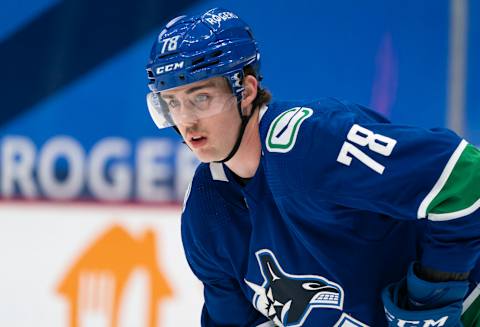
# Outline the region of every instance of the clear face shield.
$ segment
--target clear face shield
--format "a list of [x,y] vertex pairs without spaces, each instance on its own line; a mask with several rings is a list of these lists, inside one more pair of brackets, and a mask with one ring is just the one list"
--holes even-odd
[[165,128],[177,125],[188,125],[200,120],[207,119],[230,110],[236,110],[237,106],[237,98],[231,93],[223,89],[207,86],[191,92],[188,89],[184,92],[172,92],[174,89],[163,91],[159,93],[151,92],[147,95],[147,103],[149,111],[156,125],[160,128]]

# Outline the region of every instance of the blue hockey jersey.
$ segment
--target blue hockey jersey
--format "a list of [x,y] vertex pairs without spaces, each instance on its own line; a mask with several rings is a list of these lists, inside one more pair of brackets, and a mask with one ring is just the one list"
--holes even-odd
[[260,131],[263,152],[255,176],[243,187],[228,168],[220,163],[200,164],[186,195],[182,217],[182,238],[187,259],[194,273],[203,282],[205,302],[201,319],[203,326],[253,326],[274,324],[278,326],[388,326],[379,294],[385,286],[404,277],[410,262],[418,260],[425,266],[446,272],[464,272],[479,269],[480,234],[480,151],[447,129],[425,129],[394,125],[375,112],[361,106],[332,99],[324,99],[309,103],[273,103],[261,110]]

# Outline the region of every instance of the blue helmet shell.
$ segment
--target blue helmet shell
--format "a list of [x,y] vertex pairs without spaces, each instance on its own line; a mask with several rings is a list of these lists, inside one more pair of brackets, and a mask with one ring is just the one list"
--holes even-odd
[[235,14],[227,10],[219,8],[213,8],[201,15],[177,17],[168,23],[158,36],[152,47],[148,63],[146,67],[149,80],[148,86],[152,92],[158,92],[206,79],[219,76],[225,77],[229,83],[234,94],[240,98],[242,89],[243,67],[250,65],[259,73],[260,56],[257,44],[248,25]]

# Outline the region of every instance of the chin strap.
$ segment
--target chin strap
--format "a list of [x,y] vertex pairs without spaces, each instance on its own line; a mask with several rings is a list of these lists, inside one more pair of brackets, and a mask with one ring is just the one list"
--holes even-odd
[[242,113],[241,104],[241,100],[237,100],[237,108],[242,121],[239,130],[236,142],[229,154],[224,159],[219,161],[214,161],[218,163],[223,163],[230,160],[236,153],[238,150],[240,146],[246,127],[250,119],[253,115],[255,108],[251,107],[253,108],[248,116],[243,116]]
[[[236,142],[229,154],[222,160],[218,161],[214,161],[214,162],[219,163],[223,163],[229,160],[235,155],[239,148],[247,125],[250,119],[253,115],[255,108],[253,108],[248,116],[244,116],[242,115],[241,104],[241,100],[237,101],[237,109],[242,121],[240,126],[239,131]],[[182,135],[179,130],[177,126],[173,125],[175,126],[172,126],[178,134],[182,137]],[[184,143],[188,148],[188,144],[184,141],[181,142]],[[191,151],[190,147],[189,148]]]

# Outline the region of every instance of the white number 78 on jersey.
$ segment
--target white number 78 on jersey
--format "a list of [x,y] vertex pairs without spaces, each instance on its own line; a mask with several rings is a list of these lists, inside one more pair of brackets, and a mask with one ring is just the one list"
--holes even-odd
[[[369,150],[387,157],[390,155],[397,142],[396,140],[373,132],[357,124],[354,124],[347,135],[347,141],[344,142],[337,159],[337,161],[345,165],[350,166],[353,156],[364,164],[379,174],[383,174],[385,167],[370,157],[362,150],[367,146]],[[356,146],[357,145],[363,148],[362,149]]]

